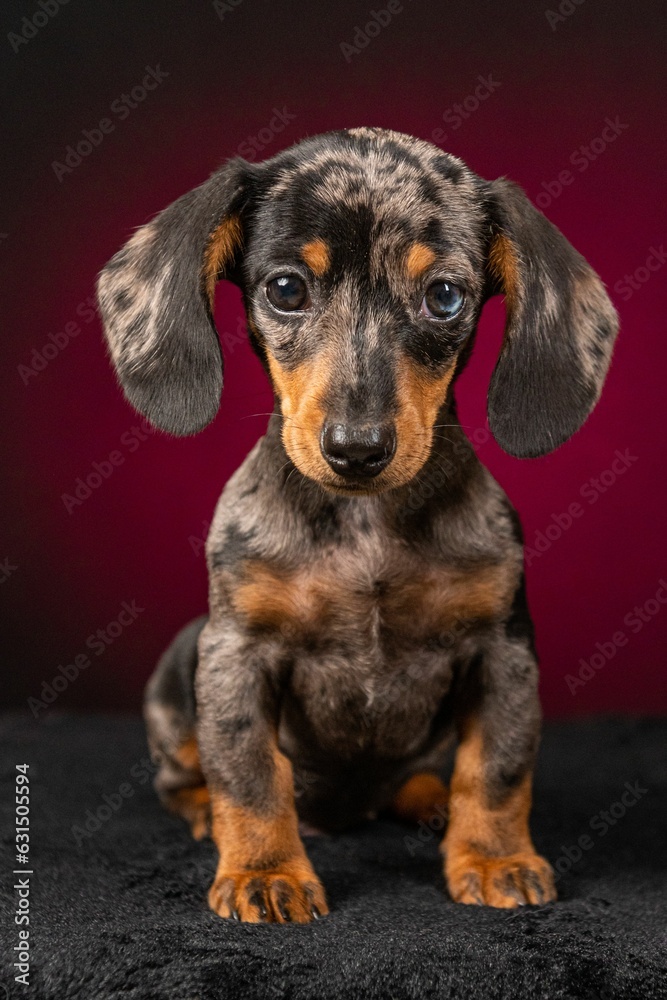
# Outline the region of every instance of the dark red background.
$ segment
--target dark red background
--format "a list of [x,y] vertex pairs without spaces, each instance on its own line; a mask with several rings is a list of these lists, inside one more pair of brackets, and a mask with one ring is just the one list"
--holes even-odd
[[[219,419],[200,436],[182,441],[152,434],[132,454],[120,436],[142,422],[122,399],[107,361],[97,318],[86,323],[76,310],[92,294],[95,274],[137,226],[208,175],[248,137],[269,126],[275,106],[297,116],[266,146],[266,156],[304,136],[333,128],[371,123],[429,138],[437,128],[448,132],[444,146],[489,179],[504,174],[521,183],[534,199],[568,167],[574,178],[545,210],[600,273],[621,313],[622,331],[602,401],[582,432],[550,458],[523,462],[506,457],[490,439],[478,451],[520,511],[529,542],[574,501],[585,511],[529,568],[529,592],[543,668],[543,703],[548,714],[596,710],[665,711],[665,607],[634,635],[622,619],[653,596],[667,571],[664,479],[665,273],[658,271],[629,296],[614,285],[643,265],[664,238],[663,35],[652,6],[585,2],[551,29],[545,11],[556,4],[408,3],[369,45],[347,63],[340,49],[368,19],[371,3],[316,4],[244,0],[221,20],[211,4],[69,3],[14,54],[6,38],[37,5],[15,4],[1,37],[13,104],[3,145],[6,160],[0,252],[7,283],[3,299],[5,528],[0,556],[16,568],[0,586],[5,615],[4,688],[19,707],[86,648],[86,637],[117,617],[122,601],[136,601],[145,611],[50,707],[134,708],[156,658],[177,628],[206,607],[206,574],[200,539],[222,486],[264,428],[271,395],[258,363],[237,336],[240,297],[231,286],[220,286],[216,316],[226,352],[226,387]],[[496,301],[486,309],[475,357],[458,389],[463,423],[484,435],[486,386],[500,340],[503,307]],[[115,130],[59,183],[51,165],[105,116],[115,121]],[[119,447],[126,461],[70,515],[60,497]],[[140,83],[147,65],[159,65],[169,76],[123,122],[109,113],[111,102]],[[564,680],[621,628],[629,641],[574,695]],[[72,320],[82,331],[25,386],[18,369]],[[608,116],[629,126],[582,173],[568,161],[573,153],[600,135]],[[593,506],[579,495],[584,483],[610,468],[617,448],[637,458]],[[442,116],[490,74],[501,85],[457,128],[448,128]]]

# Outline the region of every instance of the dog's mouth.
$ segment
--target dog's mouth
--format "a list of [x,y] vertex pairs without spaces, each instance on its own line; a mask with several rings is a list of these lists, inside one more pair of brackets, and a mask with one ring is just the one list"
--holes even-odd
[[303,463],[292,459],[293,463],[305,477],[313,481],[325,491],[338,496],[357,497],[377,496],[402,487],[413,481],[423,466],[404,468],[402,464],[392,463],[376,477],[371,478],[362,476],[338,475],[334,473],[329,469],[323,469],[319,463],[317,468],[305,467]]
[[326,492],[339,496],[358,497],[378,495],[392,489],[406,481],[408,477],[404,480],[391,466],[375,477],[347,475],[337,474],[322,461],[318,461],[314,455],[290,452],[290,449],[286,449],[292,465],[307,479],[313,482]]
[[339,476],[336,481],[327,479],[326,480],[320,479],[316,481],[326,490],[338,495],[357,496],[368,496],[377,494],[384,491],[389,488],[375,481],[352,481]]

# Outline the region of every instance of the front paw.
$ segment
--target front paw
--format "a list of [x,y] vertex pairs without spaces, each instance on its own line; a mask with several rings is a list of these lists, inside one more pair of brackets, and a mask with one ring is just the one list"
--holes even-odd
[[252,923],[307,923],[328,913],[326,898],[321,884],[307,861],[296,859],[281,864],[270,870],[253,870],[238,872],[219,870],[208,895],[209,904],[212,910],[221,917]]
[[492,906],[502,908],[513,908],[526,904],[542,904],[556,899],[556,894],[552,869],[546,860],[533,852],[527,851],[500,857],[490,857],[472,850],[458,851],[447,857],[445,871],[449,892],[455,902]]

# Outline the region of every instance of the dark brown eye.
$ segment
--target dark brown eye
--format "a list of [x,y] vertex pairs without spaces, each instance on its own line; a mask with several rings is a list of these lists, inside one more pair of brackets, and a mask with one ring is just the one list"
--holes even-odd
[[427,290],[422,303],[421,310],[422,314],[430,318],[443,319],[452,319],[462,310],[465,299],[465,293],[460,287],[445,281],[439,281],[432,284]]
[[276,309],[286,312],[305,309],[310,305],[308,289],[304,280],[297,275],[285,275],[274,278],[267,284],[266,293],[269,300]]

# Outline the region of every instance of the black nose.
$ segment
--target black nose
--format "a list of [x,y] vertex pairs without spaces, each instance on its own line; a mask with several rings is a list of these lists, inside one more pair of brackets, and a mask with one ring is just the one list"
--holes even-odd
[[336,423],[326,423],[323,428],[320,441],[322,454],[332,469],[341,476],[352,477],[375,477],[391,462],[396,446],[395,428],[391,425],[379,427],[358,427]]

